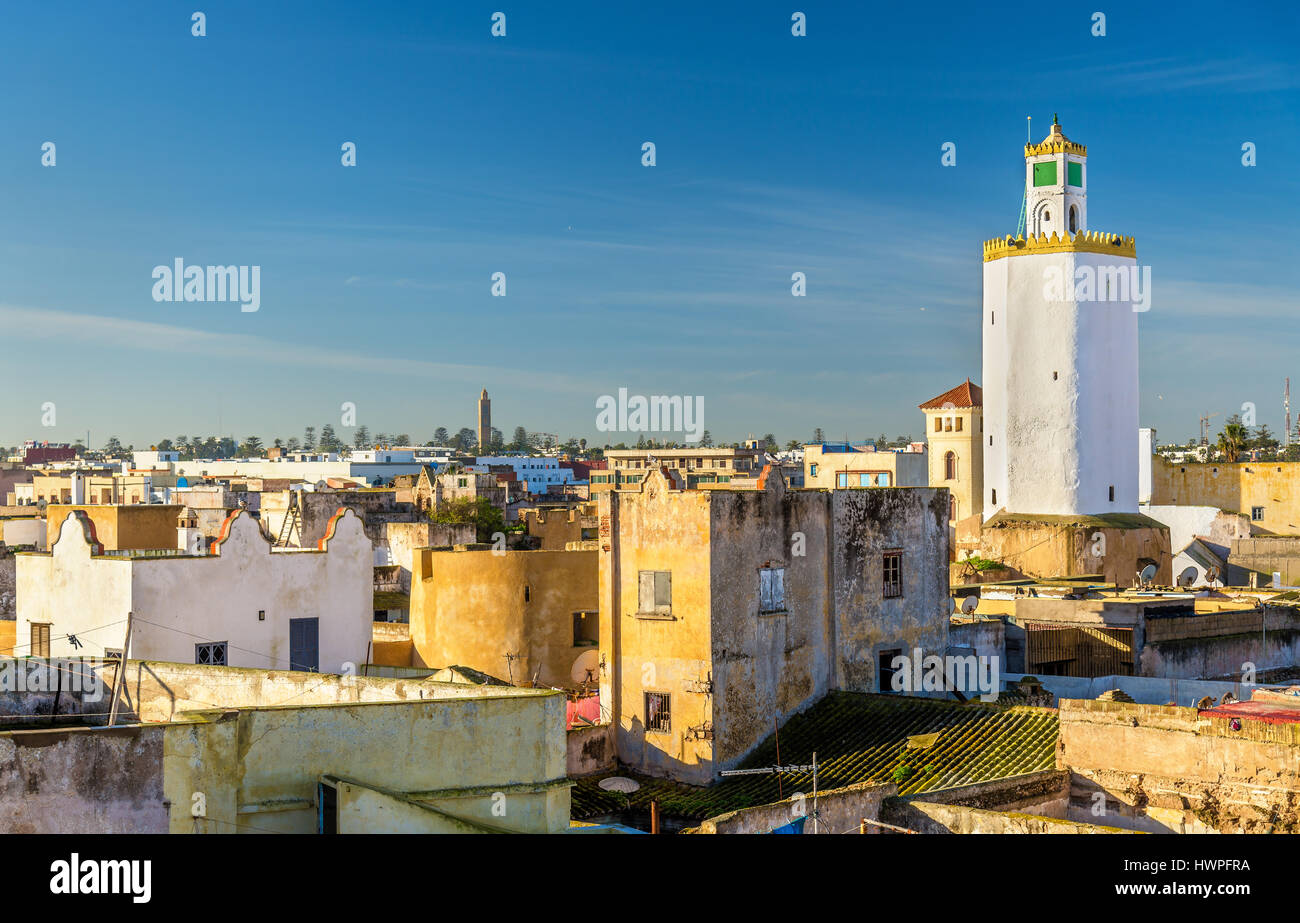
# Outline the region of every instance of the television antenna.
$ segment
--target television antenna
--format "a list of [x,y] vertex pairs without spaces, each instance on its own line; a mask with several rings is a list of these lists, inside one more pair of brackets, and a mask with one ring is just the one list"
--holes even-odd
[[782,774],[797,774],[812,773],[813,789],[813,804],[812,817],[814,834],[818,832],[818,811],[817,806],[818,784],[818,768],[816,750],[812,755],[812,763],[808,765],[779,765],[749,769],[722,771],[719,775],[726,776],[759,775],[774,775],[778,777]]

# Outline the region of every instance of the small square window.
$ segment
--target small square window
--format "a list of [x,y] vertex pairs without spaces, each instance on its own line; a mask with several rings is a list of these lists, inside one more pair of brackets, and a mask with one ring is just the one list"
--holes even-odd
[[1253,506],[1251,510],[1251,517],[1252,521],[1262,521],[1264,518],[1264,512],[1265,508],[1262,506]]
[[639,615],[671,615],[671,571],[639,571]]
[[670,695],[666,693],[645,692],[645,726],[647,731],[665,733],[671,732],[671,714]]

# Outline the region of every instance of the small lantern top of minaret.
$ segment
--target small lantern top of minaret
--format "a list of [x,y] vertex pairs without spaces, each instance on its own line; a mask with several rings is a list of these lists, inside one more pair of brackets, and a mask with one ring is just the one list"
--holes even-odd
[[1029,157],[1060,153],[1068,153],[1083,157],[1087,156],[1086,146],[1071,141],[1064,134],[1055,113],[1050,132],[1039,144],[1026,144],[1025,149],[1025,157]]

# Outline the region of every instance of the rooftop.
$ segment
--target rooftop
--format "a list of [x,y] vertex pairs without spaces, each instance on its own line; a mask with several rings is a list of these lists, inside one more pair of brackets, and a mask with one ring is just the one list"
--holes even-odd
[[965,382],[934,398],[919,405],[922,410],[962,409],[982,407],[982,389],[967,378]]
[[[934,699],[833,691],[780,728],[781,759],[785,765],[808,765],[817,751],[819,789],[828,789],[866,782],[896,782],[901,796],[1029,773],[1054,767],[1058,717],[1055,709],[1021,706],[1009,708],[974,703],[965,705]],[[646,808],[653,799],[665,815],[699,820],[735,809],[774,802],[796,791],[811,792],[811,773],[783,776],[780,794],[775,776],[758,775],[732,777],[703,788],[622,771],[578,779],[572,791],[572,816],[577,819]],[[757,768],[777,764],[775,738],[769,737],[737,768]],[[599,780],[614,775],[631,775],[642,787],[629,795],[599,789]],[[933,740],[923,739],[908,741],[920,735],[934,735]]]

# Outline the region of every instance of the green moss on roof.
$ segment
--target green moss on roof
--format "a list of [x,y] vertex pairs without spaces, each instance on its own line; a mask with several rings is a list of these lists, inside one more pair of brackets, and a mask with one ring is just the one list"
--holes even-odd
[[985,523],[984,528],[997,528],[1017,524],[1037,524],[1068,527],[1104,527],[1124,529],[1152,528],[1157,529],[1168,529],[1166,525],[1148,516],[1138,513],[1112,513],[1089,515],[1013,514],[1000,511]]
[[[906,766],[913,770],[898,785],[899,795],[911,795],[1054,768],[1058,723],[1055,709],[1020,706],[1009,708],[974,703],[965,705],[939,700],[833,691],[800,715],[793,716],[780,730],[782,762],[787,765],[809,765],[816,749],[819,766],[818,786],[823,790],[866,782],[883,783],[895,780],[895,772]],[[619,771],[577,780],[572,792],[572,818],[580,819],[630,810],[646,810],[653,799],[664,815],[699,821],[732,810],[780,801],[776,778],[769,776],[737,776],[701,787]],[[775,739],[769,736],[738,768],[755,768],[776,764]],[[601,790],[597,782],[611,775],[629,775],[641,783],[641,789],[629,795]],[[782,777],[784,798],[795,792],[812,793],[811,773]],[[938,735],[932,746],[923,750],[907,748],[909,738],[928,734]]]

